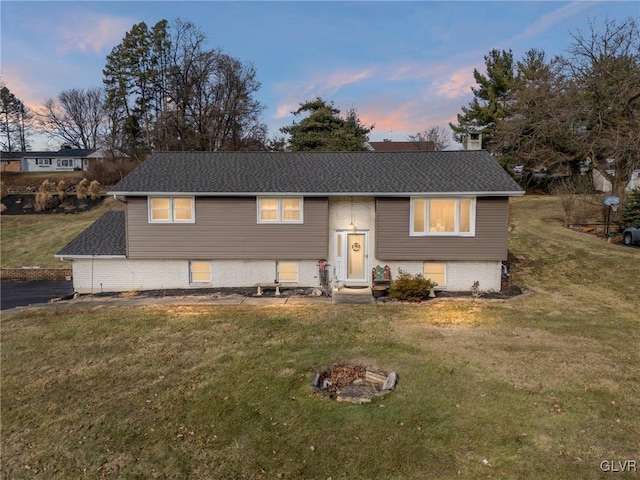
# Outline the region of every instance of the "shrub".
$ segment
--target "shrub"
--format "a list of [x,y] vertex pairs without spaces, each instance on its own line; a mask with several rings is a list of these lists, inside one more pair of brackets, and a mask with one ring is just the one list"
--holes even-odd
[[392,283],[389,292],[392,297],[400,300],[404,300],[412,302],[418,302],[428,298],[431,289],[438,284],[426,278],[421,274],[413,275],[400,269],[399,268],[398,275]]
[[5,198],[9,195],[8,190],[4,182],[0,182],[0,198],[4,199]]
[[640,188],[636,188],[629,194],[625,200],[622,212],[622,218],[621,227],[624,228],[640,225]]
[[67,187],[66,183],[64,180],[60,180],[56,187],[56,190],[58,194],[58,197],[61,201],[65,199],[67,195],[66,189]]
[[6,211],[7,209],[7,207],[3,204],[0,203],[0,213]]
[[80,200],[84,200],[87,198],[88,186],[88,180],[84,177],[76,186],[76,195],[79,201]]
[[53,183],[46,179],[39,188],[37,192],[35,197],[34,208],[37,212],[43,211],[49,209],[52,205],[52,195]]
[[101,187],[100,183],[96,180],[93,180],[90,184],[87,192],[93,201],[94,200],[95,200],[101,196]]
[[87,177],[90,181],[97,180],[102,185],[113,185],[118,182],[134,169],[138,162],[126,159],[116,159],[112,160],[94,161],[89,163],[89,166],[87,172]]

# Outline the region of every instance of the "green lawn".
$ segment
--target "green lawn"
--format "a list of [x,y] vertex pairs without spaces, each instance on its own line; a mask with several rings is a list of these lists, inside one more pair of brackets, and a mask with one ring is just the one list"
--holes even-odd
[[[2,478],[127,478],[225,479],[258,478],[467,479],[490,478],[519,479],[608,479],[599,466],[605,460],[640,462],[640,318],[637,297],[639,250],[612,245],[600,239],[562,229],[555,198],[531,196],[513,201],[511,250],[519,259],[512,273],[513,281],[534,291],[512,301],[438,301],[420,305],[239,306],[43,308],[2,315]],[[399,372],[398,391],[364,405],[336,403],[310,392],[313,373],[336,362],[351,362]],[[619,472],[615,478],[637,478],[639,472]]]
[[76,236],[90,225],[107,210],[123,209],[123,205],[119,202],[108,197],[99,207],[87,212],[76,214],[45,214],[23,215],[4,215],[0,217],[1,227],[0,235],[1,263],[2,268],[18,268],[24,266],[33,266],[63,268],[70,268],[70,263],[63,263],[53,256]]

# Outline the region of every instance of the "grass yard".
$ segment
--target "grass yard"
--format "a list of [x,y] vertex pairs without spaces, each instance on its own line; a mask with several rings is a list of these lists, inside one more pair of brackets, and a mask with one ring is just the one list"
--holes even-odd
[[76,214],[45,214],[23,215],[5,215],[1,216],[0,248],[2,253],[1,262],[2,268],[18,268],[24,266],[57,267],[57,268],[70,267],[69,263],[63,263],[53,256],[70,241],[108,210],[123,209],[123,205],[108,196],[101,205],[87,212]]
[[[90,478],[253,479],[261,478],[356,479],[559,479],[638,478],[640,471],[640,319],[637,284],[640,250],[609,244],[598,238],[564,229],[556,198],[531,196],[513,201],[511,250],[519,259],[511,275],[516,283],[535,292],[507,302],[447,300],[420,305],[243,306],[43,308],[2,315],[2,478]],[[309,391],[314,372],[342,360],[399,372],[398,391],[364,405],[336,403]],[[636,461],[637,471],[602,472],[602,462]]]

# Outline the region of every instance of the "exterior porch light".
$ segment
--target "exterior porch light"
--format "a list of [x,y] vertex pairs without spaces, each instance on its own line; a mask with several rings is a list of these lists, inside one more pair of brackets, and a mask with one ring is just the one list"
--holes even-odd
[[351,221],[349,225],[349,229],[353,231],[357,231],[357,227],[354,222],[353,203],[353,198],[351,195],[350,199],[351,215]]

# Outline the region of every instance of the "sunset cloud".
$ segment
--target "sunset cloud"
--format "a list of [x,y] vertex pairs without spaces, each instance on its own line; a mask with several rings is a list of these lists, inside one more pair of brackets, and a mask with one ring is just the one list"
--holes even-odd
[[448,74],[447,76],[439,78],[433,82],[432,87],[433,94],[444,97],[453,99],[462,97],[470,94],[471,90],[471,87],[476,86],[476,82],[474,78],[473,73],[475,67],[471,65],[467,65],[456,70]]
[[134,22],[127,18],[108,16],[100,16],[88,13],[73,19],[74,28],[70,29],[67,24],[54,27],[59,43],[56,47],[56,53],[63,54],[78,52],[83,52],[103,55],[110,52],[113,47],[120,43],[126,32],[131,29]]
[[600,2],[594,1],[575,1],[563,5],[554,11],[544,14],[536,21],[525,28],[522,33],[510,39],[510,42],[517,42],[529,38],[536,37],[554,25],[563,23],[569,18],[582,13],[586,10],[590,9]]

